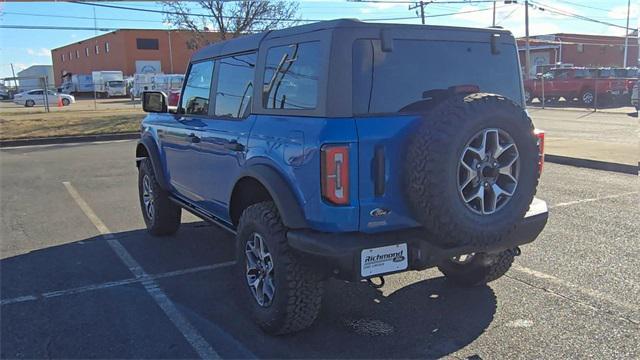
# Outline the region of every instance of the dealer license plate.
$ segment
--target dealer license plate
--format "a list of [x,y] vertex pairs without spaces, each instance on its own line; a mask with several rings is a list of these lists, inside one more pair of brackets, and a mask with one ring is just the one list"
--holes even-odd
[[361,276],[366,277],[403,270],[408,268],[408,258],[407,243],[361,250]]

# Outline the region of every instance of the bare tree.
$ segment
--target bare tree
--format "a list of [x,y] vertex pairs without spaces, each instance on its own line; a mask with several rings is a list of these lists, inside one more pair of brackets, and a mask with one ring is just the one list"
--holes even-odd
[[[188,44],[195,49],[208,44],[209,40],[204,36],[203,32],[213,30],[218,32],[223,40],[239,36],[244,34],[277,29],[296,23],[298,7],[298,3],[294,1],[278,0],[240,0],[236,1],[222,0],[200,0],[195,2],[174,0],[161,1],[166,11],[172,12],[165,15],[165,20],[175,27],[192,31],[194,35]],[[197,4],[196,11],[189,5]],[[209,29],[211,23],[213,23],[214,29]]]

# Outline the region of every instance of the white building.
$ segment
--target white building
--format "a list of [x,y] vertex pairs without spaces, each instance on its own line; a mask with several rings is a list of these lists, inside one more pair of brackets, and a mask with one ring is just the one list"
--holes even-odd
[[44,86],[44,79],[47,78],[48,88],[54,88],[54,82],[53,65],[33,65],[17,73],[18,81],[19,91],[26,91],[34,89],[43,88]]

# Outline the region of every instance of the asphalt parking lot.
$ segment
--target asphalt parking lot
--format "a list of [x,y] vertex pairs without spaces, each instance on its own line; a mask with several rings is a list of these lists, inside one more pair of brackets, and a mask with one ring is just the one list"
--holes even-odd
[[538,195],[549,202],[551,215],[548,226],[535,243],[523,247],[523,253],[507,276],[485,287],[465,289],[450,285],[437,270],[389,275],[386,285],[379,291],[363,283],[351,284],[333,280],[328,283],[321,315],[312,329],[285,337],[268,337],[253,325],[235,299],[236,280],[233,276],[233,238],[223,230],[183,214],[183,228],[173,237],[153,238],[146,234],[138,206],[133,141],[0,149],[1,243],[0,358],[191,358],[202,356],[229,358],[526,358],[640,358],[640,271],[637,254],[640,212],[637,176],[546,163]]

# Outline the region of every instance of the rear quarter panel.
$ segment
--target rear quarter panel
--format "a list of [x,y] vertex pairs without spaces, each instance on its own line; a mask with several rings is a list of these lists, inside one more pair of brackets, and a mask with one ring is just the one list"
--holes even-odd
[[[304,212],[305,217],[310,227],[316,230],[329,232],[356,231],[359,225],[358,178],[358,169],[359,157],[357,143],[357,134],[354,120],[349,118],[333,118],[267,115],[258,115],[249,139],[246,166],[250,167],[255,164],[264,164],[277,170],[293,191]],[[350,166],[350,184],[349,188],[351,203],[346,206],[329,205],[321,196],[320,155],[321,147],[326,144],[348,144],[350,148],[349,156]]]

